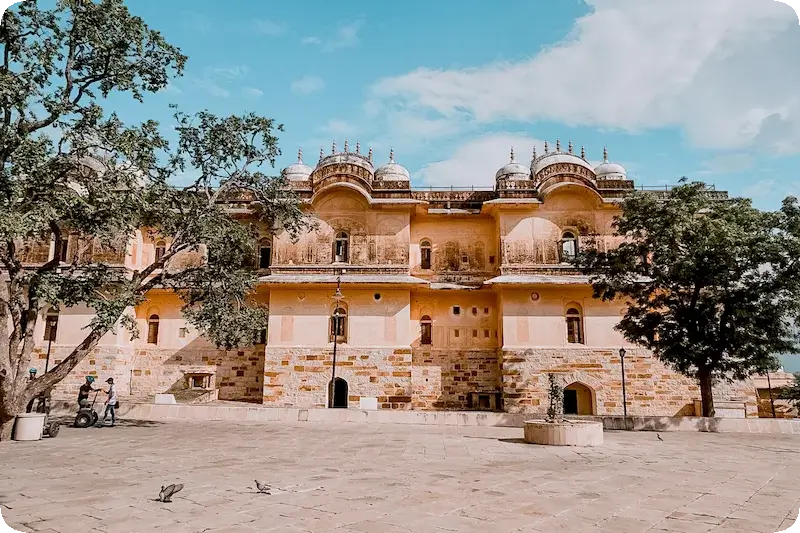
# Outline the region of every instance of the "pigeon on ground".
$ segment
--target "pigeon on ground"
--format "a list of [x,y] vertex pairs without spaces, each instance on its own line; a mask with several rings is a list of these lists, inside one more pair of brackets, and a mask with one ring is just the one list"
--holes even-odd
[[162,486],[159,495],[158,501],[165,503],[170,503],[173,495],[183,489],[183,484],[172,484],[167,486]]
[[663,439],[661,438],[659,433],[657,433],[657,437],[659,441],[663,441]]
[[257,480],[255,480],[255,484],[258,491],[260,493],[270,494],[270,486],[266,484],[262,484]]

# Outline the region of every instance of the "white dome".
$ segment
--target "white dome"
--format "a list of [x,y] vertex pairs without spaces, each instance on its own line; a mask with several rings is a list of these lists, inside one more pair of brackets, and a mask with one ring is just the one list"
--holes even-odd
[[378,168],[375,172],[374,177],[376,181],[410,181],[410,175],[407,169],[401,165],[397,164],[394,160],[394,154],[393,150],[390,150],[390,158],[388,163]]
[[287,167],[282,171],[282,175],[289,180],[296,181],[303,181],[308,180],[313,170],[311,167],[303,163],[302,156],[302,148],[298,152],[298,161],[295,163]]
[[495,175],[496,180],[500,179],[519,180],[531,180],[530,169],[524,165],[516,162],[513,149],[512,147],[511,152],[510,162],[499,169]]
[[604,149],[604,161],[595,169],[598,179],[619,179],[623,180],[627,179],[627,173],[623,166],[618,164],[609,162],[608,157],[608,153],[606,149]]
[[[580,165],[589,170],[594,172],[593,168],[584,158],[572,153],[572,143],[570,140],[568,152],[561,152],[561,144],[557,139],[556,152],[548,152],[547,144],[545,141],[545,154],[537,158],[534,150],[534,158],[531,165],[531,172],[534,176],[546,167],[558,163],[568,163]],[[584,156],[583,148],[581,152]]]

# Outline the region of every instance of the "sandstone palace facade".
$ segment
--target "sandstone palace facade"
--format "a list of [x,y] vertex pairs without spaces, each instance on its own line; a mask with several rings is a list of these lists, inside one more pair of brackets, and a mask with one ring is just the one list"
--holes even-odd
[[[607,160],[594,168],[583,153],[558,144],[534,155],[529,165],[512,160],[497,171],[493,189],[412,189],[408,171],[390,157],[387,164],[375,166],[371,149],[367,155],[345,144],[343,150],[321,153],[314,169],[301,160],[282,171],[319,225],[296,242],[281,234],[263,236],[258,247],[259,300],[269,304],[269,326],[254,345],[229,352],[215,349],[181,319],[179,298],[169,293],[153,293],[135,312],[142,334],[133,342],[122,328],[105,336],[98,347],[56,391],[72,396],[85,375],[114,376],[121,395],[142,399],[168,391],[192,401],[229,400],[258,402],[266,406],[323,407],[328,405],[334,346],[336,342],[337,407],[422,410],[465,409],[542,412],[546,409],[547,373],[559,373],[565,384],[566,413],[585,415],[622,415],[620,349],[624,346],[628,415],[694,416],[700,394],[695,382],[671,371],[642,349],[627,344],[614,328],[624,311],[623,304],[594,301],[588,279],[569,266],[569,260],[590,238],[604,248],[618,244],[611,225],[622,197],[635,189],[624,168]],[[89,309],[77,307],[48,313],[39,324],[39,366],[52,365],[72,349],[92,315]],[[751,381],[716,388],[717,412],[757,414],[758,384]],[[130,269],[142,269],[170,243],[150,241],[143,231],[118,261]],[[62,254],[67,261],[74,243],[68,239],[41,251],[43,255]],[[246,214],[247,202],[230,206]],[[341,300],[332,299],[339,282]]]

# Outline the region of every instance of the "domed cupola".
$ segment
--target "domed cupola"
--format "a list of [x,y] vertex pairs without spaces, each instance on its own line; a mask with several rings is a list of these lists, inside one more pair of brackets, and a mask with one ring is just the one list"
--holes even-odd
[[282,173],[285,178],[291,181],[304,181],[309,179],[313,169],[304,163],[302,157],[302,149],[298,149],[298,161],[295,163],[285,168]]
[[627,173],[623,166],[618,164],[609,162],[608,157],[608,152],[606,148],[604,148],[603,158],[603,162],[594,170],[599,180],[627,180]]
[[530,180],[531,178],[530,169],[524,165],[516,162],[514,150],[512,146],[510,153],[510,162],[499,169],[496,174],[496,180],[504,179],[507,180]]
[[533,158],[531,164],[531,172],[534,177],[545,168],[551,165],[561,163],[569,163],[581,166],[594,173],[594,170],[585,158],[585,151],[582,147],[581,156],[574,154],[572,141],[569,141],[568,152],[562,152],[560,140],[556,139],[556,152],[550,152],[548,143],[545,140],[544,147],[545,154],[538,157],[534,148]]
[[394,159],[394,152],[391,148],[389,157],[389,161],[387,164],[383,165],[376,170],[374,176],[376,181],[410,181],[410,175],[407,169],[401,165],[397,164]]

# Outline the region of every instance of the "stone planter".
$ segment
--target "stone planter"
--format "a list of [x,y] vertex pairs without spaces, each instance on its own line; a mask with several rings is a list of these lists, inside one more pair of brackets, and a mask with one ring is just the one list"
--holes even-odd
[[19,441],[32,441],[41,440],[43,435],[45,415],[44,413],[24,413],[17,415],[14,430],[14,440]]
[[545,445],[568,446],[599,446],[603,444],[603,426],[602,422],[582,421],[564,421],[559,423],[542,420],[524,421],[524,439],[526,443]]

